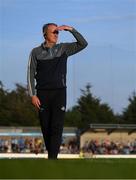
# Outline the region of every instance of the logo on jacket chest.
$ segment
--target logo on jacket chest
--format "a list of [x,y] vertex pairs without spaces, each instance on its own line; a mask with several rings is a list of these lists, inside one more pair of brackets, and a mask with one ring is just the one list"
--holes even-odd
[[49,49],[48,51],[46,50],[41,51],[41,53],[37,56],[37,60],[50,60],[48,59],[53,60],[55,59],[53,58],[59,58],[60,57],[58,53],[58,49],[56,48],[54,49]]

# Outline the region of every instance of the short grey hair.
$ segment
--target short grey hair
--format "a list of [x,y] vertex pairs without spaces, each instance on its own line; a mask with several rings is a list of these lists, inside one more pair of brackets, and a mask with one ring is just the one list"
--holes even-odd
[[46,23],[48,24],[44,24],[42,28],[43,35],[45,36],[48,28],[48,26],[52,25],[57,26],[57,24],[53,23]]

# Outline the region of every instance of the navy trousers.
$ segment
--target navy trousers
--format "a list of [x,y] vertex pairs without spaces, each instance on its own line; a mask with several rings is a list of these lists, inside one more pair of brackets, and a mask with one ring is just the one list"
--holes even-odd
[[39,112],[39,116],[41,127],[42,132],[46,148],[48,152],[48,159],[57,159],[57,156],[59,152],[60,144],[61,146],[63,128],[64,120],[66,105],[66,88],[62,88],[64,89],[48,90],[37,90],[37,95],[40,100],[41,104]]

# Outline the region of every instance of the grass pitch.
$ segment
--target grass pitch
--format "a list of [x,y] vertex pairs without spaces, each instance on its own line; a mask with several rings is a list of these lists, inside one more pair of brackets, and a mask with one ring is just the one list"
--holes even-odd
[[52,160],[42,159],[1,159],[0,162],[0,179],[88,179],[136,179],[136,159],[78,159],[80,160],[74,159],[71,160],[67,159]]

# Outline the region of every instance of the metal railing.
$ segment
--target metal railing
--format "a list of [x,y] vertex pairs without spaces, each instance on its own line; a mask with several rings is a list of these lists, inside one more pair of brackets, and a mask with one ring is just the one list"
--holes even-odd
[[132,130],[136,129],[136,124],[90,124],[90,128],[93,129],[128,129]]

